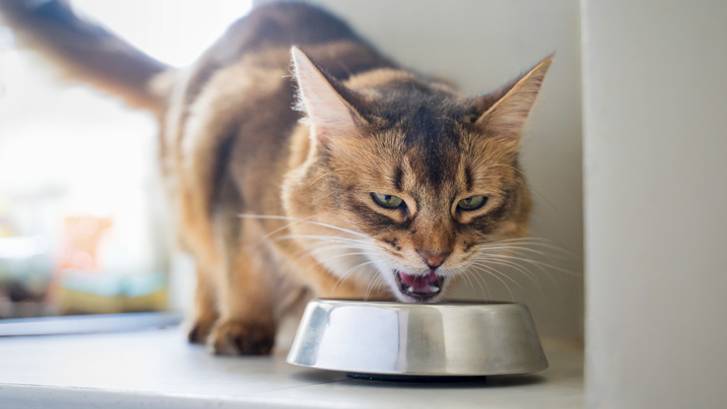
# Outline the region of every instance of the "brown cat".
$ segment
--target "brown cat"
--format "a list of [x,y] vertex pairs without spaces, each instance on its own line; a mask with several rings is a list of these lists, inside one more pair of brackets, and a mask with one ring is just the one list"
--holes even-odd
[[484,252],[498,250],[497,242],[525,234],[530,208],[530,196],[518,162],[520,133],[551,61],[548,57],[515,80],[489,95],[466,98],[447,82],[404,69],[377,51],[339,19],[318,8],[302,3],[277,3],[257,8],[240,20],[189,69],[175,70],[160,64],[98,26],[78,18],[64,2],[3,1],[0,8],[9,23],[28,41],[75,75],[125,98],[130,104],[153,111],[160,120],[160,163],[177,216],[180,242],[197,260],[196,313],[189,340],[207,343],[216,354],[254,354],[270,352],[280,318],[311,294],[323,297],[393,297],[404,302],[431,302],[439,300],[453,281],[482,265]]

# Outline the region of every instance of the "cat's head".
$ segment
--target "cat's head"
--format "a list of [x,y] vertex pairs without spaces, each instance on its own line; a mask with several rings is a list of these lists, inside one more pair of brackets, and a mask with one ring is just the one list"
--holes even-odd
[[477,98],[465,98],[445,83],[390,69],[372,71],[350,78],[344,84],[328,76],[301,51],[294,48],[292,52],[295,76],[299,87],[299,106],[305,113],[310,136],[302,147],[295,148],[298,153],[305,152],[305,157],[286,178],[283,194],[286,211],[302,222],[290,225],[294,234],[308,251],[336,277],[357,282],[368,292],[373,286],[385,287],[399,300],[407,302],[429,302],[439,299],[451,282],[463,272],[482,268],[479,252],[501,240],[524,235],[530,210],[529,192],[518,162],[521,130],[536,97],[551,60],[546,58],[520,77],[493,93]]

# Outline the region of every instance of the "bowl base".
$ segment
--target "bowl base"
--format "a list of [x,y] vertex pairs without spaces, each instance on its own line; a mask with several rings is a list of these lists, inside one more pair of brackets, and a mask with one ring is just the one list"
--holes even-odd
[[471,376],[445,376],[407,375],[377,374],[349,372],[345,374],[350,378],[358,380],[374,381],[397,382],[426,383],[459,383],[463,382],[474,383],[484,383],[488,377],[484,376],[479,376],[475,375]]

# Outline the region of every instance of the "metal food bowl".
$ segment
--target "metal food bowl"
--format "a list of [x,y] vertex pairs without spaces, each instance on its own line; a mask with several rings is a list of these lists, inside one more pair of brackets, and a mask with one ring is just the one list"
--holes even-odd
[[544,370],[548,365],[530,313],[525,305],[510,303],[477,303],[465,302],[434,304],[405,304],[393,302],[378,302],[335,300],[313,300],[308,304],[286,362],[297,366],[346,372],[350,374],[379,377],[462,377],[530,373]]

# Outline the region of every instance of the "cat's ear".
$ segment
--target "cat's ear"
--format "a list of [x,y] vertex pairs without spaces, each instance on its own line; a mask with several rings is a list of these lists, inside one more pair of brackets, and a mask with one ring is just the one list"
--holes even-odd
[[326,142],[333,138],[357,133],[360,126],[365,125],[366,121],[355,105],[358,98],[356,94],[338,81],[325,73],[303,52],[298,48],[294,46],[291,50],[293,69],[298,86],[298,97],[297,108],[305,113],[307,117],[307,121],[311,127],[311,134],[319,141]]
[[506,85],[496,92],[480,98],[478,102],[482,109],[481,113],[475,122],[477,126],[488,134],[515,139],[519,139],[520,132],[531,110],[547,71],[554,56],[550,55],[539,62],[521,76]]

